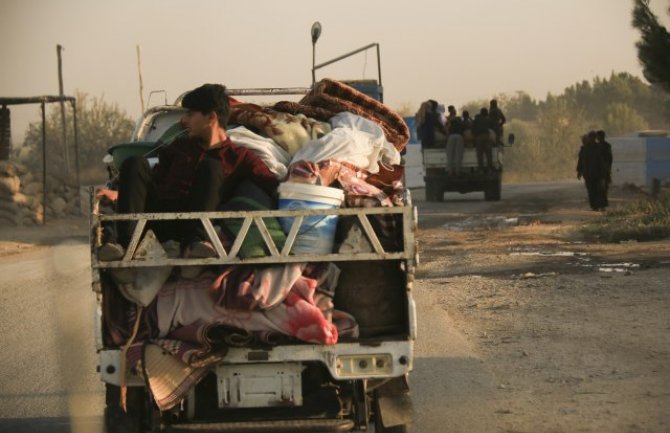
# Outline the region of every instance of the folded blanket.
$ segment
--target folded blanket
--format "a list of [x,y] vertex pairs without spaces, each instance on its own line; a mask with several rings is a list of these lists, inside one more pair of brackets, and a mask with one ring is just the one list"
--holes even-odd
[[[324,275],[317,280],[301,274],[305,264],[288,264],[284,270],[266,270],[240,280],[231,273],[216,275],[206,271],[193,280],[178,279],[170,281],[164,285],[158,297],[157,311],[160,336],[166,338],[178,328],[195,324],[222,324],[235,328],[243,329],[252,333],[265,332],[279,333],[294,337],[306,342],[322,344],[336,344],[340,330],[336,326],[343,326],[342,331],[347,337],[356,338],[358,334],[355,319],[343,313],[332,311],[332,302],[327,302],[316,289],[320,282],[330,286],[332,279]],[[264,310],[253,308],[261,305],[275,306]],[[252,309],[239,309],[245,306]]]
[[340,82],[329,79],[322,79],[299,103],[283,101],[274,105],[276,110],[294,114],[302,113],[318,119],[326,120],[338,113],[345,112],[350,112],[370,120],[381,126],[387,139],[400,151],[409,142],[410,132],[402,117],[382,103]]
[[331,131],[330,124],[309,118],[303,114],[293,114],[267,109],[255,104],[247,103],[240,103],[231,107],[230,123],[241,125],[261,133],[275,141],[279,146],[291,156],[308,140],[317,139]]
[[227,130],[227,134],[235,145],[249,149],[259,157],[265,164],[268,168],[279,180],[283,180],[286,176],[287,170],[290,160],[288,153],[273,140],[269,138],[261,136],[251,131],[242,125],[238,127]]

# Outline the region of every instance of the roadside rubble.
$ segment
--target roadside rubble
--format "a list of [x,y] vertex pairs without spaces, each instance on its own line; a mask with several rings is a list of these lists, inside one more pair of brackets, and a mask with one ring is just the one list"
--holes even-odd
[[[42,224],[44,220],[43,199],[42,195],[43,187],[42,181],[37,177],[25,166],[19,163],[4,161],[0,163],[0,221],[11,226],[28,226],[36,224]],[[79,188],[66,185],[55,179],[50,179],[47,188],[47,216],[59,218],[80,215]]]

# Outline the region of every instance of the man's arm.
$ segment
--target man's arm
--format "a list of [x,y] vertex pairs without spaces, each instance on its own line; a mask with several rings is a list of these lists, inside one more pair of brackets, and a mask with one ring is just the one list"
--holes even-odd
[[[276,196],[278,186],[279,182],[277,178],[257,155],[247,148],[232,145],[224,150],[222,156],[222,163],[229,166],[227,170],[232,170],[226,180],[225,195],[230,194],[240,182],[246,179],[250,180],[272,197]],[[223,202],[227,201],[230,197],[224,197]]]
[[583,174],[583,169],[584,147],[583,145],[580,149],[576,168],[577,174],[577,179],[580,180]]
[[118,195],[118,191],[113,190],[106,188],[100,188],[96,190],[96,198],[100,199],[102,202],[107,201],[113,203],[117,201]]

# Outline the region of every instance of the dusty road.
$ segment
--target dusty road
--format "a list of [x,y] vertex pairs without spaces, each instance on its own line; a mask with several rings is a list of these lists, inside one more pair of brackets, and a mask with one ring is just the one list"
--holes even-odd
[[[421,189],[413,194],[420,211],[419,237],[422,261],[415,292],[419,318],[419,336],[416,346],[415,370],[411,379],[416,414],[414,433],[462,432],[669,432],[670,428],[670,293],[666,286],[670,276],[670,242],[634,243],[611,245],[581,243],[572,233],[575,227],[598,216],[586,207],[583,187],[576,183],[504,186],[502,202],[484,202],[479,194],[446,194],[444,203],[424,203]],[[0,229],[0,341],[5,349],[0,357],[0,432],[98,432],[104,396],[95,371],[92,328],[94,302],[89,283],[85,221],[67,221],[36,229]],[[636,199],[636,194],[614,191],[613,205]]]
[[[670,280],[670,242],[608,244],[585,244],[572,235],[576,227],[598,216],[586,206],[583,185],[575,183],[507,187],[501,203],[484,203],[478,194],[446,194],[444,203],[422,203],[420,193],[415,199],[420,209],[420,240],[422,261],[416,295],[420,313],[416,366],[413,382],[417,432],[670,432]],[[636,194],[614,190],[612,204],[616,206],[637,198]]]
[[99,415],[103,407],[104,395],[95,371],[96,361],[93,332],[94,297],[90,288],[90,262],[83,224],[60,222],[45,229],[20,230],[4,233],[0,246],[0,313],[1,344],[4,349],[0,354],[0,432],[87,432],[99,430]]

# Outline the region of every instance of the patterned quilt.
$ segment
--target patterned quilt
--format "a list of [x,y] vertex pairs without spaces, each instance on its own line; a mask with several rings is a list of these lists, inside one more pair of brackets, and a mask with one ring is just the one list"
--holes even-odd
[[409,141],[410,133],[408,128],[402,117],[382,103],[343,83],[330,79],[322,79],[299,103],[283,101],[273,105],[276,110],[294,114],[303,114],[321,120],[327,120],[334,115],[341,112],[350,112],[370,120],[380,125],[386,137],[399,151],[403,149]]

